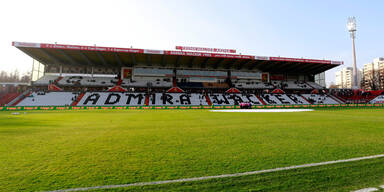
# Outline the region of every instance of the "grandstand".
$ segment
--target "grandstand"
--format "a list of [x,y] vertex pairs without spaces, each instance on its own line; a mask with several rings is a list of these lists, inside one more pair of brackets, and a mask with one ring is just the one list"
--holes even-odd
[[324,87],[315,82],[315,76],[344,63],[339,61],[257,56],[226,53],[215,53],[184,51],[176,51],[90,46],[13,42],[14,46],[45,66],[44,76],[33,82],[29,90],[24,93],[14,101],[7,103],[18,106],[84,106],[117,105],[121,106],[160,105],[237,105],[242,102],[249,102],[256,105],[324,104],[336,104],[343,103],[342,99],[328,95]]
[[[382,136],[383,113],[384,91],[332,90],[322,86],[320,74],[343,63],[335,61],[227,54],[86,46],[13,42],[14,46],[39,62],[39,73],[31,84],[21,86],[17,85],[0,86],[6,93],[0,92],[0,103],[7,107],[0,106],[2,126],[1,133],[4,165],[0,175],[0,191],[162,191],[346,191],[383,184],[381,174],[384,160]],[[347,104],[357,100],[370,104]],[[203,109],[199,110],[181,110],[177,109]]]

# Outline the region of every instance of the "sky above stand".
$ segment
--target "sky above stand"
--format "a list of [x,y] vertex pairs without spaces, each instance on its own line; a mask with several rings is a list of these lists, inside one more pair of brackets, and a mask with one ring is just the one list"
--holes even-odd
[[365,63],[369,63],[375,58],[384,56],[384,24],[384,1],[376,0],[367,1],[347,0],[334,1],[330,0],[315,1],[297,0],[286,1],[280,0],[240,0],[236,1],[222,0],[113,0],[107,1],[89,0],[69,0],[63,1],[41,0],[14,0],[1,2],[0,11],[0,70],[12,71],[16,69],[23,73],[30,71],[32,67],[32,59],[17,49],[11,46],[12,41],[89,45],[159,49],[173,50],[176,45],[238,49],[238,53],[260,56],[274,56],[337,60],[344,61],[344,65],[326,72],[326,83],[334,82],[334,72],[343,67],[352,66],[352,54],[351,41],[346,25],[348,17],[355,16],[357,21],[357,36],[356,41],[357,65],[360,69]]

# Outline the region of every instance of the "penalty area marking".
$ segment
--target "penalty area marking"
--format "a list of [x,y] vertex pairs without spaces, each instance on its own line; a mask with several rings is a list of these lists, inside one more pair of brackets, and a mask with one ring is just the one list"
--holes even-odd
[[312,109],[234,109],[232,110],[228,109],[226,110],[211,110],[209,111],[216,112],[298,112],[315,111]]
[[263,170],[247,172],[237,173],[231,174],[227,174],[211,176],[196,177],[171,180],[158,181],[150,182],[142,182],[126,184],[114,185],[97,186],[91,187],[76,188],[48,191],[49,192],[63,192],[84,191],[95,190],[100,189],[104,189],[123,188],[137,186],[147,186],[154,185],[167,184],[187,182],[207,180],[211,179],[226,178],[245,176],[252,175],[282,171],[295,169],[313,167],[327,165],[342,163],[349,162],[359,161],[364,160],[380,158],[384,157],[384,154],[378,154],[380,155],[375,155],[355,158],[338,160],[307,164],[276,168]]

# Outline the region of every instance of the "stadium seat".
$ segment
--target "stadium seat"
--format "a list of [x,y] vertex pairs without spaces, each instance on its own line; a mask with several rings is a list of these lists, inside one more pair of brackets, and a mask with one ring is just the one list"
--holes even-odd
[[56,80],[59,76],[49,75],[44,75],[33,83],[35,85],[47,85]]
[[[261,105],[264,103],[270,105],[310,104],[309,101],[313,104],[340,104],[334,99],[328,95],[312,94],[304,94],[300,95],[294,94],[264,94],[257,96],[253,94],[239,94],[217,93],[208,94],[209,99],[213,105],[237,105],[242,102],[249,102],[255,105]],[[78,103],[79,106],[101,106],[105,105],[126,106],[130,106],[145,105],[146,93],[114,92],[86,92]],[[65,92],[44,92],[34,92],[16,105],[19,106],[59,106],[70,105],[76,98],[79,93]],[[204,95],[199,93],[155,93],[149,95],[149,105],[208,105],[207,101]],[[371,102],[382,102],[383,98],[380,96],[375,99]]]
[[33,92],[31,95],[25,98],[20,102],[16,105],[19,106],[63,106],[67,105],[69,106],[74,100],[77,94],[76,93],[68,92]]
[[314,94],[302,94],[305,98],[313,104],[340,104],[332,98],[326,95]]

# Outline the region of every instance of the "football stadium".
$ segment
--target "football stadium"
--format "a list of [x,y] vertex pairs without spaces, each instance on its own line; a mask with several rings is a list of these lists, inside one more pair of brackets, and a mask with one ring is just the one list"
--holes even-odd
[[266,56],[242,55],[231,49],[176,46],[176,50],[161,50],[40,43],[12,42],[12,46],[34,59],[39,66],[44,66],[43,72],[37,79],[17,93],[2,93],[0,112],[0,191],[336,191],[350,191],[384,185],[384,107],[384,91],[334,90],[325,88],[323,72],[344,64],[340,61]]

